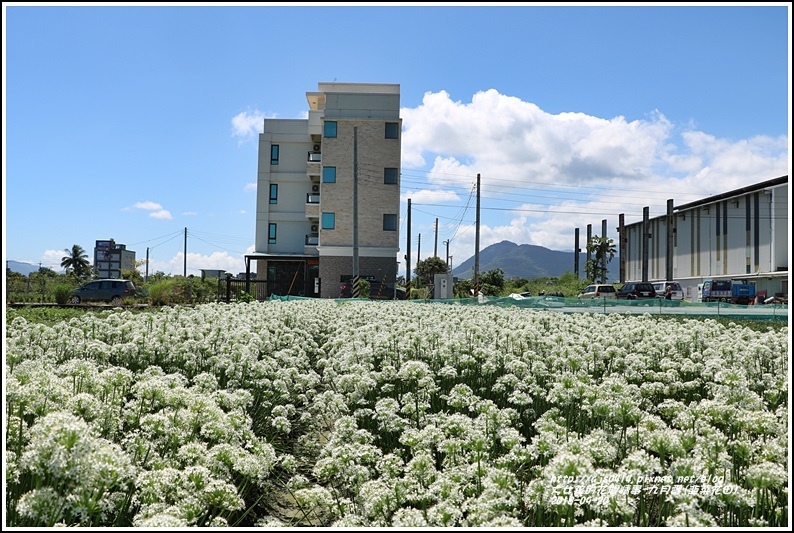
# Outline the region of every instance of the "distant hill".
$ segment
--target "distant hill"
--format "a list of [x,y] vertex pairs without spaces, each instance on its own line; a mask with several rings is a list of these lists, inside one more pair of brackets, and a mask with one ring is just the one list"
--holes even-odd
[[[574,272],[574,252],[555,251],[541,246],[525,244],[519,245],[509,241],[503,241],[481,249],[479,256],[479,274],[499,268],[504,272],[505,279],[518,278],[531,279],[545,277],[559,277],[567,271]],[[474,256],[468,259],[453,269],[453,275],[461,279],[468,279],[473,276]],[[608,280],[613,281],[618,279],[620,273],[617,254],[608,265]],[[579,256],[579,277],[584,279],[586,255],[583,251]]]
[[26,276],[39,270],[38,266],[27,263],[10,260],[6,260],[7,270],[9,270],[22,274]]

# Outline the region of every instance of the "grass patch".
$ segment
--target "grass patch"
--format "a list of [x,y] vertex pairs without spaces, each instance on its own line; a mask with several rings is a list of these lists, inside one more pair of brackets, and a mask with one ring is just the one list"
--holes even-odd
[[[86,308],[64,307],[22,307],[16,308],[6,307],[6,322],[10,322],[17,317],[22,317],[30,323],[37,323],[51,326],[58,323],[83,316],[87,313],[96,313],[98,309]],[[148,312],[160,309],[156,307],[139,309],[125,308],[120,309],[121,311],[136,312]],[[107,307],[103,307],[101,311],[110,312],[117,312],[119,309]]]

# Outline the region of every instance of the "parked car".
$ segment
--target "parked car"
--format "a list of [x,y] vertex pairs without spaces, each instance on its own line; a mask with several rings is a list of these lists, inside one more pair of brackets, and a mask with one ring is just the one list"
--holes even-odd
[[656,292],[652,284],[648,282],[629,282],[624,284],[621,288],[616,291],[615,297],[618,299],[634,300],[645,299],[652,299],[656,298]]
[[121,303],[124,298],[132,298],[136,296],[136,287],[132,281],[121,279],[101,279],[86,283],[72,291],[70,295],[69,302],[73,304],[79,304],[85,302],[109,302],[117,305]]
[[608,298],[613,299],[615,298],[616,290],[614,286],[609,284],[593,284],[588,286],[576,297],[580,299],[585,299]]
[[667,285],[670,285],[672,290],[672,295],[671,300],[680,301],[684,299],[684,292],[681,286],[678,282],[670,281],[661,281],[652,283],[654,289],[658,298],[665,298],[666,288]]
[[[395,299],[406,300],[406,290],[398,287],[397,286],[395,294],[395,289],[393,285],[383,284],[379,281],[370,281],[369,299],[373,299],[390,300]],[[341,282],[340,289],[340,298],[352,298],[352,281]]]

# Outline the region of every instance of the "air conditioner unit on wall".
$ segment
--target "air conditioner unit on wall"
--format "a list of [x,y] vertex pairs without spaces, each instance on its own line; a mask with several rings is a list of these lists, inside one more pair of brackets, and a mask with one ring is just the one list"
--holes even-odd
[[313,232],[317,232],[318,230],[318,225],[312,225],[311,227],[311,231]]
[[313,185],[312,187],[312,191],[315,192],[319,192],[320,185]]
[[313,147],[314,152],[315,151],[319,151],[320,150],[320,146],[319,144],[315,144]]

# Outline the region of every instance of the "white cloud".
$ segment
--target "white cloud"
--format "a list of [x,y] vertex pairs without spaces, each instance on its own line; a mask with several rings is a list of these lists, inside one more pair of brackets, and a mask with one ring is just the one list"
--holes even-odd
[[252,111],[250,112],[242,112],[236,115],[231,119],[232,129],[232,136],[241,138],[244,141],[252,138],[263,131],[263,122],[265,115],[258,111]]
[[141,209],[153,211],[160,210],[162,209],[162,205],[158,203],[149,201],[145,201],[143,202],[139,202],[135,203],[132,207],[137,209]]
[[406,192],[402,194],[402,199],[405,200],[409,199],[413,202],[430,204],[446,202],[456,202],[460,201],[460,197],[454,191],[438,190],[434,190],[422,189],[424,190]]
[[122,210],[128,211],[134,209],[139,209],[151,211],[148,217],[163,220],[170,220],[173,218],[171,214],[168,210],[163,209],[162,205],[158,203],[150,201],[142,201],[134,204],[129,208],[125,208]]
[[160,210],[152,212],[149,216],[152,218],[164,220],[170,220],[173,218],[169,211],[165,210]]
[[[403,201],[410,197],[417,210],[411,241],[416,242],[418,232],[429,230],[428,218],[440,210],[428,204],[448,203],[452,207],[465,207],[477,175],[481,175],[481,202],[483,214],[480,230],[480,250],[502,240],[543,246],[557,250],[573,250],[575,228],[580,228],[580,244],[584,245],[586,225],[592,224],[594,234],[601,234],[602,219],[607,219],[607,237],[615,238],[619,214],[625,214],[626,224],[641,219],[643,206],[650,207],[652,217],[665,213],[668,198],[678,205],[787,174],[789,170],[788,138],[755,137],[738,141],[723,139],[695,130],[691,122],[677,127],[659,110],[653,110],[640,120],[628,120],[624,117],[602,118],[580,113],[549,114],[536,105],[491,89],[475,94],[469,102],[453,101],[447,92],[426,93],[419,107],[400,109],[403,120],[402,155]],[[462,261],[474,255],[474,226],[472,222],[475,203],[469,204],[464,218],[466,223],[447,230],[456,232],[449,252]]]
[[671,128],[669,121],[660,113],[654,111],[649,120],[627,122],[624,117],[605,119],[578,113],[548,114],[535,105],[491,90],[475,94],[470,103],[453,102],[445,92],[426,94],[421,105],[415,109],[405,108],[401,110],[405,127],[402,148],[403,165],[408,168],[423,166],[430,155],[435,158],[428,178],[437,183],[448,183],[450,175],[486,175],[493,179],[507,179],[546,184],[577,184],[619,178],[641,181],[649,175],[663,153]]
[[244,189],[245,192],[256,192],[257,190],[257,183],[255,182],[250,182],[245,184]]
[[[41,263],[41,266],[46,266],[57,272],[62,272],[65,270],[60,266],[63,256],[64,258],[67,254],[65,250],[45,250],[40,259]],[[93,251],[91,250],[87,250],[86,253],[89,257],[90,262],[94,262],[92,257]],[[36,262],[31,261],[31,264],[34,264],[38,265],[38,261]]]

